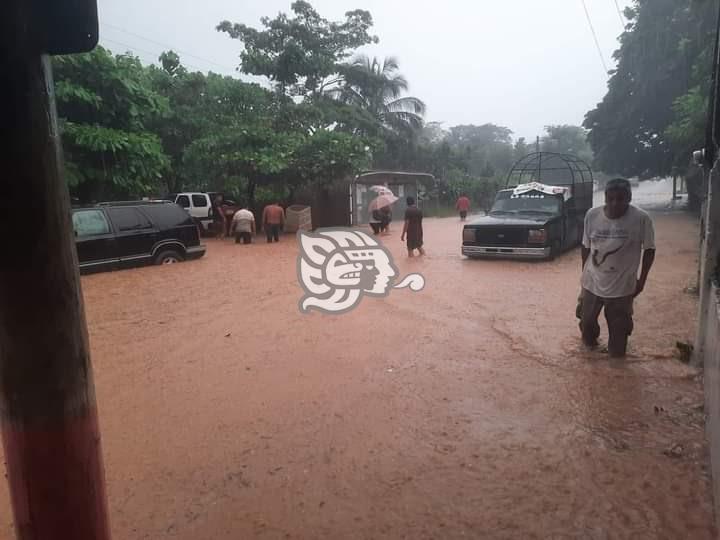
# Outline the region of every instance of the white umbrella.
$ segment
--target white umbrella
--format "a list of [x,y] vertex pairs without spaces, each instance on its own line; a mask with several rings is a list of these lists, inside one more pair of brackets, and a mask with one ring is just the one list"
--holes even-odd
[[378,185],[376,185],[369,188],[370,190],[379,193],[377,194],[388,195],[393,195],[392,191],[386,186]]
[[381,193],[374,199],[370,202],[369,207],[369,211],[373,211],[378,210],[385,207],[390,206],[400,199],[391,193]]

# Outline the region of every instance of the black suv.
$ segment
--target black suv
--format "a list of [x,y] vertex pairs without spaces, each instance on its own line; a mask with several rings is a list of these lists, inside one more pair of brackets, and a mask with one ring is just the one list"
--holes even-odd
[[167,202],[128,202],[124,203],[102,203],[96,206],[73,209],[72,218],[80,269],[83,273],[150,264],[168,264],[203,257],[206,247],[200,244],[199,231],[188,213],[176,204]]

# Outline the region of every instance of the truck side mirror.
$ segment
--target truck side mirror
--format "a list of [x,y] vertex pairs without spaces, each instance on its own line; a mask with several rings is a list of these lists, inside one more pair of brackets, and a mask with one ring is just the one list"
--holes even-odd
[[35,35],[43,52],[53,55],[88,52],[95,48],[98,42],[99,36],[97,0],[31,0],[34,18],[37,23]]

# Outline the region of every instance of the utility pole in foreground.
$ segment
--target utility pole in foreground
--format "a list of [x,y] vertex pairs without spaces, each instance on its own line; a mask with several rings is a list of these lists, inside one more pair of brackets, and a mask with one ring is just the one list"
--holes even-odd
[[0,115],[4,135],[0,155],[2,194],[0,198],[0,230],[4,231],[3,252],[0,262],[0,417],[4,450],[17,540],[109,540],[109,534],[98,422],[85,318],[75,252],[68,192],[63,176],[60,144],[55,109],[49,54],[78,52],[91,49],[97,41],[97,11],[93,0],[5,0],[0,10],[0,70],[5,74],[0,89]]

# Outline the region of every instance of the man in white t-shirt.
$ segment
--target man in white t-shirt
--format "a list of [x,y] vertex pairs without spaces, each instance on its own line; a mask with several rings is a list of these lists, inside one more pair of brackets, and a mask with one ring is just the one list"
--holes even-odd
[[581,281],[582,285],[581,319],[580,326],[585,346],[595,347],[600,333],[598,318],[604,307],[609,332],[608,351],[611,357],[625,357],[628,337],[633,331],[633,301],[644,289],[648,275],[655,259],[654,227],[650,216],[644,211],[630,204],[632,196],[630,183],[624,179],[613,179],[605,187],[605,206],[591,209],[585,218],[582,258],[583,269]]
[[231,234],[234,234],[236,243],[250,244],[252,241],[252,236],[255,231],[255,219],[253,213],[246,208],[244,206],[234,214],[231,229]]

